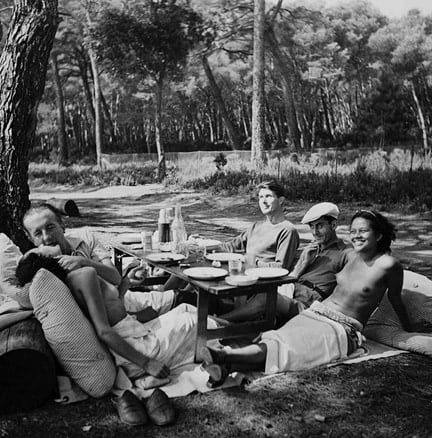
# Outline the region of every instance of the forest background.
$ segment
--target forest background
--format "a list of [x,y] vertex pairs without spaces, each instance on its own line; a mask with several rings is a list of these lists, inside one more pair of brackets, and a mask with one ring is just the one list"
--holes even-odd
[[[388,18],[367,1],[355,1],[327,6],[322,2],[289,2],[272,0],[265,2],[263,40],[264,56],[263,95],[261,151],[254,151],[253,136],[254,57],[253,53],[254,23],[257,14],[252,1],[202,0],[129,0],[59,0],[60,21],[50,55],[44,94],[37,111],[37,132],[32,144],[26,144],[31,184],[49,183],[94,186],[117,184],[135,185],[162,179],[168,184],[223,193],[249,192],[257,180],[275,176],[286,184],[291,199],[372,202],[380,209],[397,203],[410,210],[425,211],[431,208],[432,157],[429,144],[431,135],[432,17],[414,9],[399,18]],[[0,11],[4,46],[12,12],[13,0],[2,0]]]

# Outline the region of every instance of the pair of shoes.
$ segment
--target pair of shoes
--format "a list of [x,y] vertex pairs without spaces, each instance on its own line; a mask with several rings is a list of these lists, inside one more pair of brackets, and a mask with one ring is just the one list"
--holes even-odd
[[118,414],[121,421],[126,424],[134,426],[147,424],[148,420],[148,417],[144,408],[139,398],[135,394],[128,390],[126,390],[123,394],[114,401],[115,406],[116,405]]
[[219,364],[215,363],[215,359],[210,349],[206,347],[203,347],[200,352],[201,357],[203,361],[203,369],[209,374],[209,378],[207,384],[208,388],[215,388],[220,386],[224,383],[230,372],[229,366],[225,364]]
[[152,422],[156,425],[161,426],[169,425],[175,421],[175,411],[173,406],[170,400],[164,391],[158,388],[154,390],[154,391],[150,397],[145,401],[145,405],[148,416]]

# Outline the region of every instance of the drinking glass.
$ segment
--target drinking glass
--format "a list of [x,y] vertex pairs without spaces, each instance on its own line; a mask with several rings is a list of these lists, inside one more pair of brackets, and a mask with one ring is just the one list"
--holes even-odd
[[228,267],[230,275],[240,275],[242,272],[242,260],[240,259],[231,259],[233,260],[228,260]]
[[184,242],[179,242],[175,250],[176,252],[185,256],[185,260],[189,258],[189,247],[188,243],[183,241]]
[[201,246],[196,244],[188,244],[189,254],[193,262],[199,263],[203,262],[206,254],[206,250],[205,246]]

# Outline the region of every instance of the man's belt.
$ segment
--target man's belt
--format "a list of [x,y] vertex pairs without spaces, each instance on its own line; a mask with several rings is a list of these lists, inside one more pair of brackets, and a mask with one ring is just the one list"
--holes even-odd
[[305,286],[312,290],[317,292],[324,300],[325,297],[326,299],[328,295],[320,288],[313,283],[305,279],[298,278],[297,283],[303,284]]

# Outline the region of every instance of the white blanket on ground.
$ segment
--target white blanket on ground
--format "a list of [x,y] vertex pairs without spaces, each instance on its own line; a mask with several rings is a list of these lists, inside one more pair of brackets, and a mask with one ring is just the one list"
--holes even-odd
[[[216,390],[239,386],[244,382],[248,382],[257,381],[270,378],[284,373],[266,374],[262,372],[233,373],[228,377],[223,385],[215,389],[211,389],[206,386],[208,375],[199,364],[189,364],[175,369],[170,376],[172,382],[160,388],[171,398],[180,397],[196,392],[204,393]],[[329,367],[345,364],[356,364],[365,361],[389,357],[410,352],[393,348],[370,340],[366,340],[362,347],[348,357],[343,360],[336,361],[326,365]],[[145,390],[137,386],[133,386],[132,382],[128,379],[124,372],[119,372],[114,393],[119,396],[126,389],[132,389],[140,398],[145,398],[151,395],[154,389]]]

